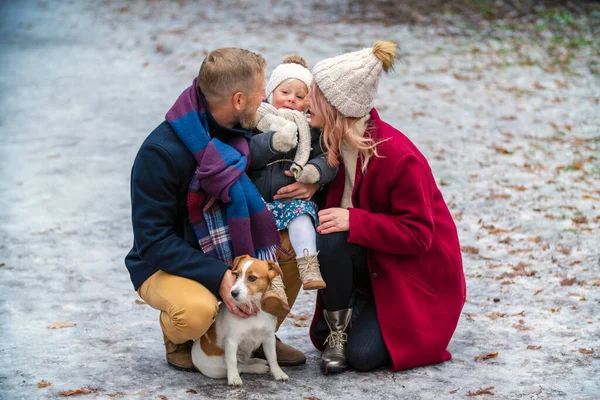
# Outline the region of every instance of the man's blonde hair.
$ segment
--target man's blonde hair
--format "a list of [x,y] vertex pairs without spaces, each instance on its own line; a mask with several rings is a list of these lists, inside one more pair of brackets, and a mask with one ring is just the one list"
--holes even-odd
[[221,99],[230,96],[239,91],[246,93],[254,87],[257,73],[264,72],[266,65],[266,61],[262,55],[247,50],[236,48],[221,48],[212,51],[207,55],[202,64],[198,76],[198,85],[205,96],[215,99]]

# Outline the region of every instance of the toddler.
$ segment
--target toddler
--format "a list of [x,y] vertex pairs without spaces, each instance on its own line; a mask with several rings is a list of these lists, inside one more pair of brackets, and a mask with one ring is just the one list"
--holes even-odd
[[[321,144],[321,129],[310,129],[306,113],[308,106],[307,96],[313,79],[304,59],[297,56],[288,56],[273,70],[265,90],[268,102],[261,104],[254,121],[259,133],[253,135],[250,144],[250,166],[248,174],[265,200],[276,222],[278,230],[288,229],[291,244],[297,256],[298,267],[304,290],[322,289],[326,287],[320,272],[316,246],[317,205],[312,201],[298,200],[272,200],[279,189],[295,182],[326,184],[332,181],[337,172],[337,168],[329,166]],[[271,282],[271,289],[263,298],[263,308],[270,310],[280,310],[287,312],[289,308],[283,286],[283,282],[280,278]],[[287,176],[284,172],[290,170],[294,177]]]

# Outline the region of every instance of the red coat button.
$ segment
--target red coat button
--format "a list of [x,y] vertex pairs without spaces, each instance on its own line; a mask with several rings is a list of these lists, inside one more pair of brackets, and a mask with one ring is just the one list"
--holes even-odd
[[377,272],[373,272],[372,274],[372,278],[374,279],[378,279],[378,274]]

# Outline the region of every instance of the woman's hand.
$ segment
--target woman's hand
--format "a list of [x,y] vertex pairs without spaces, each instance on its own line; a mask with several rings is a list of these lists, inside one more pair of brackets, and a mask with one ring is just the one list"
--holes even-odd
[[347,209],[339,208],[328,208],[318,212],[319,224],[316,231],[320,234],[327,234],[337,232],[349,231],[350,227],[349,222],[349,212]]
[[[310,200],[318,190],[321,186],[318,184],[311,184],[296,182],[279,189],[273,197],[274,200]],[[292,171],[284,171],[287,176],[293,177]]]

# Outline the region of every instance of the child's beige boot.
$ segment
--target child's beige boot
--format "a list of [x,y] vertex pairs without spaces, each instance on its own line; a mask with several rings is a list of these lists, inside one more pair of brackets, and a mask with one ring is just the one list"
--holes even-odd
[[285,287],[281,276],[278,276],[271,280],[270,288],[265,293],[262,298],[261,304],[262,310],[279,318],[284,318],[288,314],[290,310],[285,291]]
[[303,283],[303,290],[317,290],[326,288],[326,283],[324,282],[320,272],[320,267],[318,259],[318,252],[315,254],[309,254],[308,249],[304,249],[304,256],[297,258],[297,262],[300,278]]

